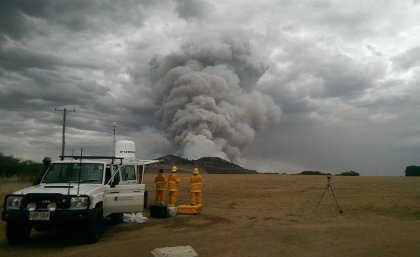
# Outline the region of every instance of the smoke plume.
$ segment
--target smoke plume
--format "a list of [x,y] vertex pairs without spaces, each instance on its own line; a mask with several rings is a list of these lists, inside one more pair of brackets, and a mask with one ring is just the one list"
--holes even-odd
[[242,149],[254,140],[256,132],[262,129],[271,123],[280,122],[281,110],[274,102],[271,97],[260,92],[257,87],[257,81],[264,74],[266,67],[260,59],[252,53],[249,44],[238,39],[225,38],[220,40],[215,39],[185,44],[181,47],[180,51],[152,61],[152,85],[158,107],[157,114],[168,138],[173,144],[181,156],[192,159],[196,159],[205,156],[213,156],[236,162],[240,160]]

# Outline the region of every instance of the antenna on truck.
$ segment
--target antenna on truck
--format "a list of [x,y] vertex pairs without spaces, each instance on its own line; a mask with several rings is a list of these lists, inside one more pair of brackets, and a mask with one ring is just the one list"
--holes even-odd
[[79,168],[78,181],[78,185],[77,196],[79,196],[80,184],[81,174],[82,164],[83,148],[81,148],[80,157]]
[[116,123],[114,120],[113,125],[113,149],[112,156],[115,157],[115,151],[116,135]]

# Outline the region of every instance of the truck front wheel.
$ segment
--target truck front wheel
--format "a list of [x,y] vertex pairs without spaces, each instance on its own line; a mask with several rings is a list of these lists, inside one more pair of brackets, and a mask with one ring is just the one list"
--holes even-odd
[[31,229],[31,228],[28,224],[24,223],[25,222],[21,223],[12,222],[8,221],[6,225],[6,235],[7,241],[11,244],[19,244],[28,241],[30,235]]
[[102,232],[103,226],[103,208],[101,207],[96,207],[95,210],[93,219],[87,224],[86,225],[85,232],[85,236],[84,238],[86,243],[94,243],[98,241]]

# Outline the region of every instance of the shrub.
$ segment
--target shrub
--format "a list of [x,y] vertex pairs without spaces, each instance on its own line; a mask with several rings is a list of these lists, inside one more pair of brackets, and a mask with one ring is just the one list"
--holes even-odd
[[420,176],[420,166],[416,166],[412,165],[413,166],[407,166],[405,170],[405,176]]

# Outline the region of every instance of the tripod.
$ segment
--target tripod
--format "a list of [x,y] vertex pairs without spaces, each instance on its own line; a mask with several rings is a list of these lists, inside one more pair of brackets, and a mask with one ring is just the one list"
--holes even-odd
[[327,184],[318,203],[316,207],[315,212],[318,210],[319,205],[322,200],[324,196],[326,191],[328,190],[331,191],[332,194],[334,198],[338,209],[340,214],[344,213],[343,212],[340,207],[336,198],[333,190],[330,184],[330,182],[331,176],[327,176]]

